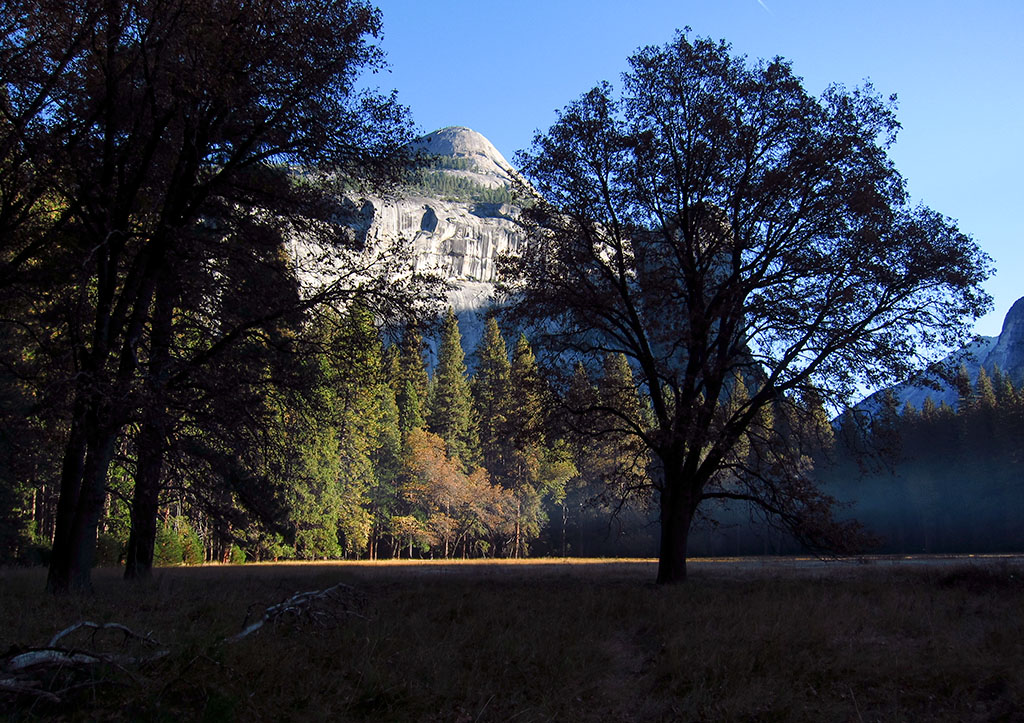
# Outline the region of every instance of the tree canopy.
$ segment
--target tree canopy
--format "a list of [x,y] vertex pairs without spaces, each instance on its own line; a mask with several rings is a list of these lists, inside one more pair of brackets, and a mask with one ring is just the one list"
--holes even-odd
[[[856,540],[855,529],[831,518],[832,500],[818,490],[801,445],[814,431],[803,408],[812,401],[840,408],[863,386],[876,387],[903,378],[924,360],[966,340],[967,322],[983,314],[991,301],[979,286],[989,273],[989,260],[953,221],[908,199],[904,181],[887,154],[898,128],[893,99],[879,98],[869,86],[852,90],[834,86],[813,98],[784,59],[752,62],[732,54],[729,44],[678,34],[668,45],[645,47],[631,57],[619,91],[604,82],[569,105],[518,161],[539,199],[523,213],[534,240],[502,263],[503,286],[520,321],[533,327],[535,340],[567,370],[576,358],[597,366],[607,354],[624,354],[651,403],[649,416],[599,403],[597,411],[612,414],[652,452],[652,478],[661,506],[660,582],[684,580],[688,530],[698,508],[714,500],[749,504],[783,522],[807,544],[843,550]],[[746,390],[732,395],[738,379]]]
[[380,12],[361,0],[319,2],[170,0],[87,0],[76,3],[12,0],[0,18],[0,291],[11,329],[29,329],[30,356],[46,323],[39,310],[55,310],[64,328],[54,346],[61,358],[67,429],[49,587],[55,591],[88,587],[96,530],[115,444],[127,423],[139,423],[143,452],[135,476],[136,508],[148,529],[128,571],[148,568],[154,532],[155,494],[165,440],[173,420],[167,411],[172,392],[193,386],[219,354],[252,335],[288,343],[275,329],[296,324],[302,312],[324,302],[342,305],[356,296],[389,311],[410,299],[410,286],[395,279],[407,255],[363,247],[331,219],[336,215],[335,179],[390,185],[405,177],[406,159],[400,149],[410,136],[404,109],[388,96],[357,90],[359,74],[382,67],[382,54],[373,41],[380,31]]

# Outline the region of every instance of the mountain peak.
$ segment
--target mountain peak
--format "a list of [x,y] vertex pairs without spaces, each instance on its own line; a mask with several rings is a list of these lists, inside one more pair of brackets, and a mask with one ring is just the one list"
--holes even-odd
[[995,347],[986,360],[985,364],[986,368],[992,369],[997,366],[1010,377],[1011,381],[1016,385],[1024,384],[1024,296],[1015,302],[1004,318],[1002,330]]
[[[1005,316],[1000,337],[979,337],[969,345],[948,355],[940,364],[947,379],[951,379],[961,365],[965,367],[972,381],[976,380],[980,369],[984,368],[991,376],[997,367],[1008,377],[1016,388],[1024,384],[1024,296],[1016,301]],[[899,404],[909,403],[920,409],[926,397],[931,397],[936,403],[945,402],[955,407],[958,401],[959,393],[952,384],[933,375],[928,377],[923,377],[890,387],[896,394]],[[877,408],[885,390],[880,390],[863,401],[858,406],[872,410]],[[938,390],[923,382],[920,378],[932,378],[939,386]]]
[[465,159],[471,164],[476,172],[487,176],[496,177],[507,183],[510,177],[511,165],[490,141],[483,135],[469,128],[461,126],[451,126],[436,130],[414,141],[412,145],[413,149],[431,155]]

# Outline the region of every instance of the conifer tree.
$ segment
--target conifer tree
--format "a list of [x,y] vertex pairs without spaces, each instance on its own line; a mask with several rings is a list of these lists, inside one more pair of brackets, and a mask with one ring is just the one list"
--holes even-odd
[[991,378],[991,384],[994,391],[998,398],[999,391],[1003,384],[1005,377],[999,365],[998,364],[994,366]]
[[921,411],[921,415],[924,420],[930,423],[934,422],[938,416],[938,407],[930,395],[927,395],[922,403]]
[[802,428],[806,442],[804,448],[809,450],[812,454],[817,454],[832,447],[835,440],[835,434],[831,423],[830,416],[826,411],[822,397],[817,389],[810,388],[803,391],[801,395],[802,421]]
[[517,447],[542,446],[544,442],[545,414],[545,384],[539,373],[535,356],[525,335],[521,334],[516,342],[510,367],[510,396],[515,399],[508,412],[508,421],[512,439]]
[[[590,430],[592,419],[591,413],[598,404],[598,393],[585,366],[580,363],[576,363],[563,404],[563,413],[559,419],[562,435],[573,442],[573,445],[580,448],[580,454],[585,455],[589,440],[591,440]],[[583,456],[577,458],[582,462]]]
[[566,394],[559,408],[554,427],[564,443],[575,471],[575,476],[566,481],[565,493],[560,501],[561,514],[560,546],[563,557],[568,554],[567,532],[570,524],[570,510],[576,510],[575,524],[579,524],[583,507],[597,498],[603,490],[599,482],[599,475],[596,471],[595,441],[591,431],[593,416],[589,413],[597,406],[597,391],[585,367],[578,362],[574,367]]
[[954,385],[958,393],[958,412],[963,413],[970,407],[973,401],[973,386],[971,382],[970,375],[965,365],[961,364],[958,369],[956,376],[954,380]]
[[409,326],[404,330],[400,345],[400,349],[394,360],[391,382],[395,392],[399,415],[399,423],[403,438],[413,429],[425,428],[424,409],[429,383],[423,356],[423,340],[418,330],[413,326]]
[[991,379],[985,369],[980,367],[975,385],[975,402],[981,409],[988,410],[992,410],[996,408],[997,404],[995,389]]
[[510,552],[513,557],[520,557],[526,553],[529,540],[538,535],[544,519],[541,501],[544,491],[541,487],[541,471],[545,453],[545,388],[537,367],[535,356],[525,336],[521,334],[515,346],[510,367],[510,397],[515,399],[507,414],[507,431],[508,449],[506,453],[507,467],[502,482],[516,497],[516,508],[513,537]]
[[301,409],[292,401],[283,403],[279,409],[277,421],[284,438],[271,463],[272,478],[283,488],[287,506],[287,522],[293,529],[291,540],[297,557],[301,559],[322,559],[338,557],[342,551],[338,541],[343,506],[353,491],[342,488],[341,479],[348,470],[342,466],[339,445],[348,446],[349,439],[337,439],[337,427],[310,409]]
[[371,312],[357,303],[349,309],[343,343],[346,354],[341,371],[342,392],[338,418],[339,440],[338,453],[342,460],[339,484],[343,495],[338,530],[346,555],[361,553],[367,546],[373,522],[369,512],[371,491],[379,484],[375,458],[381,446],[385,410],[381,404],[386,401],[382,345]]
[[[601,414],[600,435],[596,444],[601,475],[611,494],[619,498],[629,496],[631,492],[644,486],[649,459],[644,445],[640,443],[637,434],[645,429],[646,421],[635,381],[627,359],[624,354],[607,354],[603,363],[603,375],[598,386],[599,403],[602,409],[616,410],[615,414]],[[746,388],[738,377],[734,382],[733,403],[740,404],[746,397]]]
[[996,388],[997,401],[1001,409],[1007,410],[1011,409],[1017,405],[1019,401],[1018,396],[1011,379],[1008,375],[1002,374],[1000,383]]
[[882,395],[880,406],[873,418],[871,431],[876,448],[883,454],[894,460],[898,457],[901,449],[900,420],[900,409],[898,399],[891,388],[887,388]]
[[429,393],[427,422],[430,430],[443,440],[450,458],[458,458],[467,471],[479,465],[479,442],[468,375],[458,322],[453,309],[449,308],[442,325],[442,332],[437,366]]
[[429,387],[429,380],[424,359],[424,344],[422,335],[418,327],[414,325],[410,325],[404,330],[398,359],[399,377],[403,381],[408,380],[412,385],[422,404],[426,400]]
[[506,345],[494,314],[488,314],[482,339],[476,352],[477,360],[477,370],[472,386],[474,405],[478,421],[482,464],[493,475],[500,475],[504,466],[505,435],[510,398],[510,365]]
[[423,429],[425,425],[420,398],[412,381],[406,378],[396,397],[396,404],[399,415],[399,427],[403,438],[416,429]]
[[[390,384],[379,384],[380,423],[372,455],[374,470],[374,482],[368,494],[368,510],[371,525],[367,553],[372,560],[378,558],[380,542],[388,530],[391,517],[395,514],[399,500],[398,478],[402,468],[403,440],[403,430],[400,423],[400,415],[395,393]],[[423,428],[421,420],[416,429]]]

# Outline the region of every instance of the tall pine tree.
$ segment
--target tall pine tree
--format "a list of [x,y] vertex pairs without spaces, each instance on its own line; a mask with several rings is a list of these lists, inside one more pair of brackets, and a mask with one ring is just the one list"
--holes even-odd
[[525,335],[520,335],[514,350],[510,370],[510,405],[507,415],[507,466],[502,481],[505,486],[513,491],[517,503],[514,530],[510,553],[516,558],[527,554],[529,540],[537,536],[544,521],[542,506],[541,469],[545,451],[545,387],[536,364],[536,359]]
[[[609,495],[615,499],[622,499],[647,488],[647,468],[649,464],[649,454],[637,435],[647,430],[647,421],[631,368],[624,354],[607,354],[603,363],[603,374],[598,387],[599,404],[603,410],[616,410],[615,415],[605,412],[598,415],[598,434],[594,446],[597,469],[604,481]],[[745,389],[736,388],[735,393],[745,395]]]
[[399,416],[399,423],[403,438],[407,436],[411,430],[425,428],[425,407],[429,383],[423,356],[423,339],[418,329],[411,324],[404,330],[398,354],[394,359],[391,381],[396,397]]
[[510,365],[506,345],[494,314],[488,314],[483,336],[476,352],[477,360],[477,370],[472,386],[474,405],[478,421],[482,465],[493,475],[500,475],[505,466],[506,430],[508,411],[510,404]]
[[449,457],[458,458],[467,471],[479,465],[479,443],[468,375],[458,322],[453,309],[449,308],[442,325],[442,332],[437,366],[429,393],[427,422],[430,430],[441,438],[445,443]]

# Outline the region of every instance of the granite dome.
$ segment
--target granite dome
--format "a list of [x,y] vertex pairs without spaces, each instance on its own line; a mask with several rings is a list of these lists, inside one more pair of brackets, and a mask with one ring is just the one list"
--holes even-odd
[[467,160],[475,172],[502,181],[507,185],[510,181],[511,165],[490,141],[481,134],[469,128],[461,126],[451,126],[440,129],[421,137],[411,144],[413,149],[431,155]]

